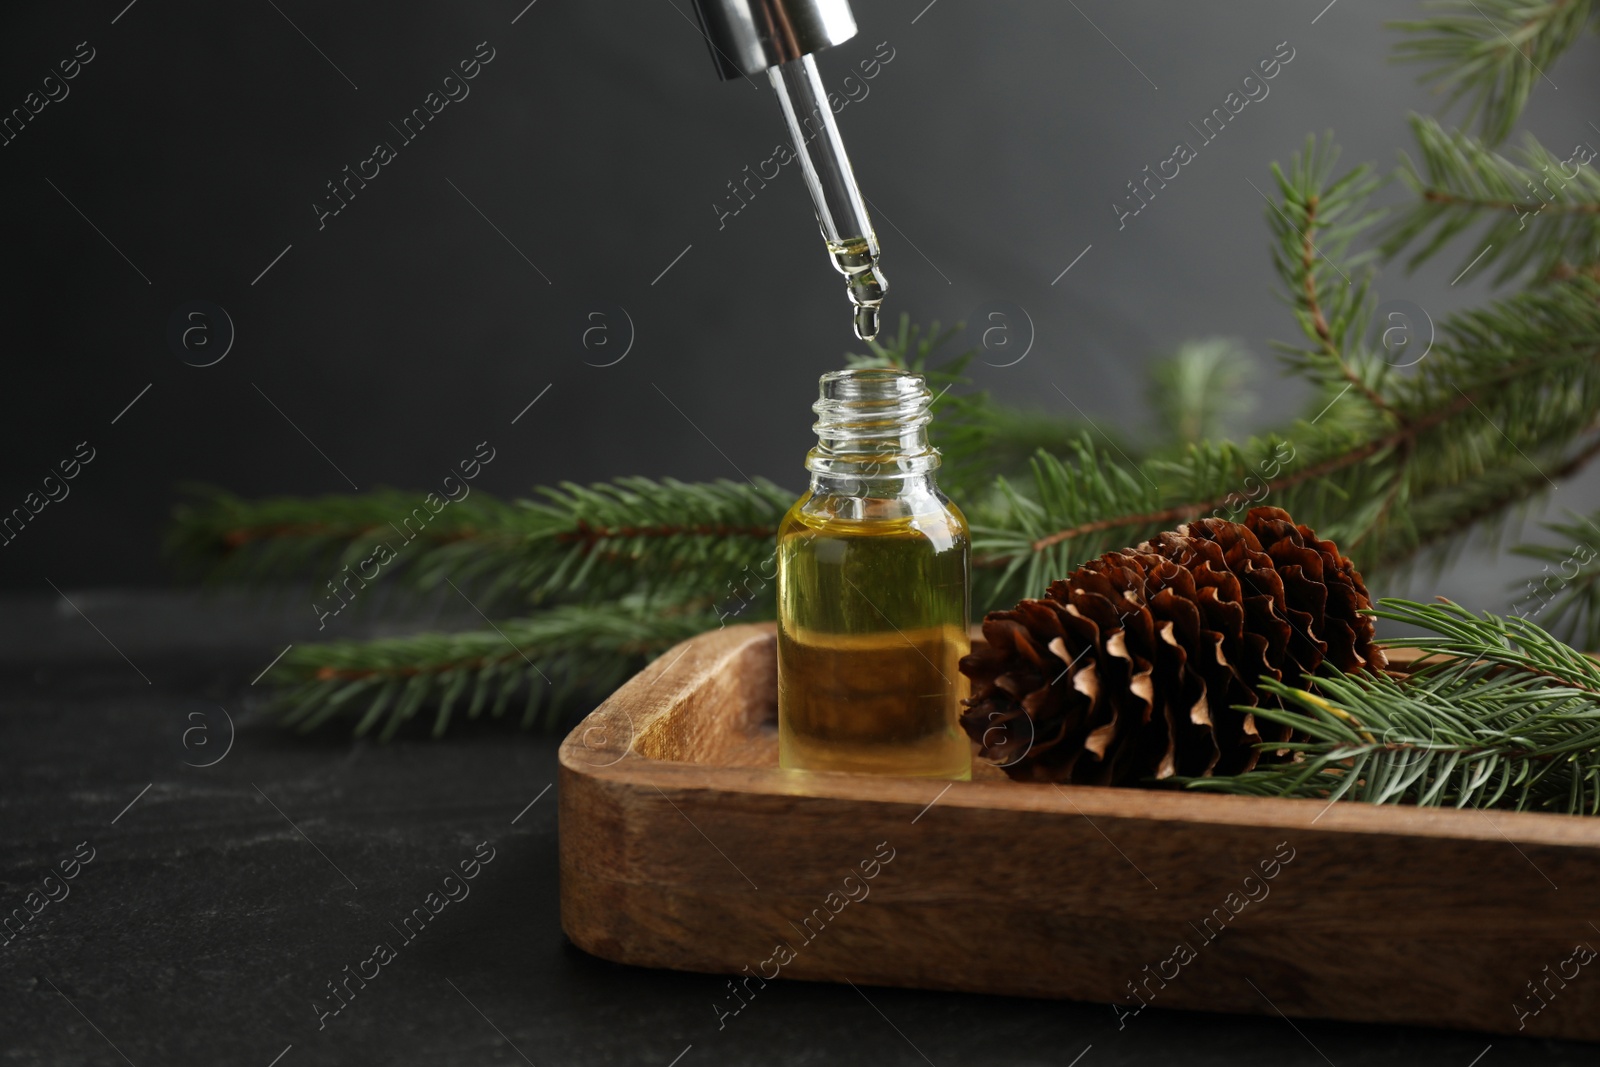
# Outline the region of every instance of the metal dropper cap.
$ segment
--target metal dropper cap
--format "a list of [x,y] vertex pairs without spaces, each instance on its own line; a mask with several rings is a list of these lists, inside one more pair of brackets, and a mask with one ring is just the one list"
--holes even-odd
[[719,76],[724,80],[757,75],[782,64],[848,40],[857,33],[857,25],[848,0],[694,0],[704,34],[710,44]]

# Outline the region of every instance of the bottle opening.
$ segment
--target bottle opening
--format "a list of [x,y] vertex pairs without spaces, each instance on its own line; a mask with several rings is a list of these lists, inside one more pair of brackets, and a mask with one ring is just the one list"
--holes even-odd
[[885,368],[860,368],[824,373],[819,382],[819,399],[812,407],[818,417],[814,427],[819,443],[807,456],[807,469],[816,474],[837,474],[859,478],[892,477],[929,472],[940,465],[939,453],[929,443],[926,429],[931,419],[929,409],[933,396],[923,376]]

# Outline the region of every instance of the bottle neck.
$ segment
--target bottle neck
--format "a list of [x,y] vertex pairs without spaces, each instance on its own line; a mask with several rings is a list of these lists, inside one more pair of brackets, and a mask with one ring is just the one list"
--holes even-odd
[[916,499],[934,500],[938,498],[939,491],[934,474],[882,476],[811,472],[810,491],[816,497],[911,500]]
[[930,391],[922,376],[884,369],[855,369],[825,374],[820,381],[819,400],[812,406],[818,417],[814,427],[819,442],[807,455],[806,468],[812,473],[812,492],[851,496],[902,496],[936,492],[934,473],[940,464],[940,455],[928,442]]

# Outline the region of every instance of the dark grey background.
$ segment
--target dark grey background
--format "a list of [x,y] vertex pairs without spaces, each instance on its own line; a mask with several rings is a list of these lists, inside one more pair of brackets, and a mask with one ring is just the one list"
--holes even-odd
[[[786,983],[726,1034],[712,1025],[721,979],[612,967],[567,946],[556,922],[554,793],[517,815],[554,777],[554,738],[470,728],[445,745],[404,738],[385,750],[335,732],[306,742],[281,734],[248,682],[287,644],[314,636],[310,611],[253,616],[235,600],[201,613],[187,597],[103,589],[170,582],[158,545],[177,482],[206,480],[248,495],[432,486],[486,438],[499,453],[477,484],[506,495],[561,478],[766,476],[799,488],[815,378],[851,346],[841,282],[826,263],[802,186],[790,169],[720,231],[712,204],[783,137],[767,92],[715,81],[685,0],[312,4],[305,0],[80,0],[7,6],[0,18],[0,114],[86,40],[98,55],[0,156],[6,404],[0,424],[0,513],[13,507],[83,440],[96,460],[0,556],[0,582],[16,591],[1,614],[0,881],[10,907],[39,870],[87,838],[101,851],[69,900],[45,913],[0,968],[0,1042],[10,1062],[184,1062],[297,1063],[668,1063],[692,1042],[692,1064],[838,1062],[1067,1064],[1092,1042],[1082,1066],[1156,1063],[1425,1064],[1588,1063],[1587,1047],[1337,1023],[1162,1013],[1119,1035],[1103,1007],[880,990],[870,994],[905,1042],[848,988]],[[1383,18],[1413,12],[1413,3],[999,3],[857,0],[862,37],[820,59],[830,87],[885,40],[895,57],[839,117],[885,242],[891,313],[952,322],[995,300],[1022,305],[1037,325],[1036,348],[1015,368],[977,368],[982,387],[1067,414],[1053,383],[1098,420],[1148,434],[1140,367],[1187,336],[1234,334],[1261,359],[1261,423],[1281,419],[1306,397],[1269,362],[1268,339],[1292,336],[1292,320],[1274,300],[1258,184],[1313,131],[1336,130],[1350,160],[1392,161],[1407,141],[1405,111],[1431,105],[1409,69],[1389,66]],[[327,1034],[306,1007],[321,983],[465,846],[485,838],[504,846],[480,897]],[[1150,207],[1119,232],[1111,203],[1285,39],[1296,59]],[[311,204],[483,40],[496,59],[321,232]],[[1527,122],[1552,147],[1593,136],[1596,42],[1588,40],[1550,72]],[[238,327],[233,351],[210,368],[186,366],[165,339],[172,312],[194,299],[222,305]],[[1440,313],[1484,297],[1482,281],[1445,259],[1418,278],[1390,275],[1382,291]],[[1509,570],[1474,553],[1427,588],[1485,607],[1505,603]],[[215,769],[194,770],[186,731],[224,706],[238,716],[240,745]],[[592,310],[625,307],[638,339],[622,363],[581,346]],[[1558,493],[1551,506],[1586,507],[1600,497],[1600,477]]]
[[[715,81],[687,1],[343,5],[99,0],[8,8],[0,35],[0,108],[12,108],[85,39],[98,55],[0,156],[6,243],[3,320],[9,375],[0,507],[9,511],[82,439],[98,450],[95,463],[4,552],[4,583],[25,589],[169,582],[158,543],[180,481],[209,481],[245,494],[338,492],[381,485],[427,489],[486,438],[499,454],[478,485],[508,495],[561,478],[767,476],[800,487],[815,379],[853,345],[840,279],[826,262],[803,186],[790,167],[719,230],[715,203],[784,136],[767,87]],[[1382,24],[1415,6],[1340,0],[1312,24],[1326,2],[979,4],[959,0],[861,0],[859,38],[819,57],[825,83],[834,89],[885,41],[894,57],[838,117],[877,219],[893,289],[887,313],[950,323],[997,299],[1025,307],[1038,331],[1033,352],[1014,368],[979,367],[979,383],[1003,397],[1070,414],[1052,383],[1098,420],[1149,433],[1141,365],[1187,337],[1223,333],[1244,339],[1261,360],[1259,422],[1280,420],[1304,392],[1282,377],[1267,347],[1294,327],[1273,296],[1260,188],[1310,131],[1335,130],[1349,160],[1392,164],[1408,142],[1406,111],[1437,103],[1386,56],[1397,35]],[[1283,40],[1294,61],[1145,211],[1119,231],[1112,204],[1145,164],[1154,164]],[[323,230],[312,207],[346,164],[353,166],[484,40],[495,60]],[[1525,125],[1554,147],[1595,138],[1596,42],[1587,39],[1543,84]],[[184,365],[165,339],[173,311],[196,298],[224,306],[238,333],[227,359],[206,369]],[[1392,271],[1380,289],[1439,314],[1484,296],[1480,277],[1447,286],[1461,262],[1447,257],[1414,279]],[[1478,558],[1426,587],[1489,606],[1505,601],[1507,574]],[[595,309],[610,308],[616,345],[586,352],[581,337]],[[605,368],[624,338],[615,308],[625,308],[637,335],[626,360]],[[1556,501],[1577,508],[1598,496],[1594,477]]]

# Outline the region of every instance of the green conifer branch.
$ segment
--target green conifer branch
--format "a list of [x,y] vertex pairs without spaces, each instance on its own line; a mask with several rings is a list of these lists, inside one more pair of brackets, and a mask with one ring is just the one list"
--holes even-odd
[[1328,136],[1320,143],[1309,137],[1302,151],[1294,156],[1287,171],[1274,164],[1272,170],[1280,198],[1264,214],[1273,239],[1272,261],[1285,289],[1284,296],[1309,344],[1276,346],[1290,367],[1327,390],[1343,392],[1348,387],[1379,416],[1393,415],[1381,391],[1384,363],[1364,349],[1362,335],[1370,321],[1373,252],[1350,253],[1351,244],[1382,220],[1382,212],[1367,210],[1367,201],[1382,182],[1368,165],[1359,166],[1336,178],[1332,175],[1339,153]]
[[1570,514],[1567,520],[1545,524],[1545,530],[1556,539],[1553,544],[1524,544],[1512,549],[1517,554],[1543,564],[1539,572],[1530,576],[1513,588],[1512,614],[1547,625],[1553,632],[1582,649],[1600,649],[1600,513],[1585,515]]
[[1364,568],[1403,563],[1422,547],[1446,544],[1476,525],[1499,525],[1511,505],[1528,499],[1593,459],[1600,416],[1600,285],[1583,275],[1521,293],[1439,321],[1429,351],[1411,366],[1390,365],[1361,336],[1374,304],[1364,255],[1341,256],[1380,219],[1364,205],[1376,182],[1365,167],[1333,179],[1331,146],[1310,142],[1286,171],[1276,171],[1281,199],[1265,213],[1275,236],[1274,262],[1306,344],[1281,347],[1288,362],[1321,386],[1314,413],[1290,427],[1243,443],[1196,445],[1186,453],[1134,462],[1084,440],[1070,465],[1048,456],[1036,462],[1031,494],[1003,483],[1005,508],[974,523],[979,563],[1002,569],[993,594],[999,602],[1037,593],[1076,562],[1202,515],[1236,513],[1249,503],[1271,502],[1339,541]]
[[1241,342],[1231,338],[1213,337],[1187,341],[1152,368],[1147,396],[1151,410],[1155,414],[1157,433],[1179,448],[1212,440],[1229,439],[1235,428],[1235,420],[1255,409],[1255,398],[1248,385],[1256,366]]
[[540,499],[503,502],[477,491],[431,516],[420,495],[391,491],[310,499],[280,497],[248,502],[222,492],[205,495],[178,510],[169,547],[180,560],[220,581],[262,581],[309,577],[341,588],[351,575],[377,582],[399,581],[425,591],[452,581],[485,604],[530,604],[560,597],[595,602],[641,590],[666,601],[716,597],[721,587],[770,554],[770,539],[794,495],[766,481],[690,483],[632,477],[585,487],[570,483],[538,489]]
[[1408,673],[1319,676],[1305,692],[1267,679],[1260,686],[1282,704],[1248,709],[1260,717],[1290,726],[1308,739],[1274,747],[1292,751],[1295,759],[1235,776],[1184,780],[1187,787],[1238,794],[1481,808],[1493,807],[1589,814],[1600,813],[1600,665],[1524,619],[1475,614],[1449,602],[1427,605],[1400,600],[1382,600],[1373,614],[1422,629],[1428,636],[1406,640],[1432,654]]
[[1600,262],[1600,174],[1593,162],[1597,154],[1593,145],[1581,141],[1563,154],[1552,153],[1529,134],[1514,156],[1503,155],[1468,133],[1447,130],[1429,116],[1412,116],[1412,126],[1421,158],[1420,163],[1406,156],[1400,178],[1416,193],[1416,203],[1398,217],[1383,239],[1383,251],[1391,257],[1412,246],[1418,246],[1406,263],[1414,269],[1469,229],[1475,234],[1456,270],[1500,265],[1496,281],[1501,284],[1530,269],[1536,280],[1559,281]]
[[1465,98],[1467,122],[1478,121],[1486,140],[1493,144],[1508,136],[1539,82],[1546,81],[1560,56],[1576,43],[1596,10],[1592,0],[1436,0],[1424,6],[1444,13],[1424,19],[1397,21],[1389,24],[1410,36],[1395,47],[1395,58],[1428,65],[1422,82],[1433,83],[1448,94],[1447,107]]
[[614,688],[651,658],[680,641],[718,625],[718,616],[705,608],[664,612],[637,597],[609,604],[556,606],[533,616],[499,622],[488,630],[297,646],[271,669],[283,722],[305,733],[334,720],[352,722],[357,737],[381,727],[380,738],[388,739],[426,708],[431,710],[433,736],[442,736],[458,708],[470,721],[484,714],[500,719],[515,703],[525,729],[535,724],[542,710],[546,727],[556,725],[561,709],[575,698]]

